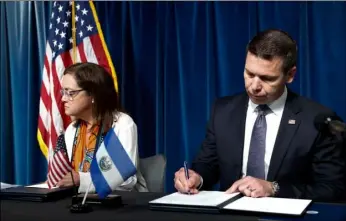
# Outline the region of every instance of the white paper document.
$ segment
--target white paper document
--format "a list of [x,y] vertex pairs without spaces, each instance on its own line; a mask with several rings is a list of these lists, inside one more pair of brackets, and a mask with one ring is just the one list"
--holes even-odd
[[[43,188],[48,189],[49,188],[47,183],[39,183],[41,184],[30,185],[25,187],[39,188]],[[54,187],[51,189],[57,188],[59,187]]]
[[278,198],[267,197],[259,198],[244,197],[241,198],[225,206],[223,209],[235,210],[244,211],[251,211],[258,212],[273,213],[293,215],[298,215],[302,214],[306,207],[310,204],[311,200],[296,199]]
[[203,206],[217,206],[222,203],[234,197],[240,193],[228,194],[224,193],[226,192],[214,191],[202,191],[197,194],[192,194],[190,195],[177,192],[160,198],[149,202],[149,203],[164,204],[182,205]]

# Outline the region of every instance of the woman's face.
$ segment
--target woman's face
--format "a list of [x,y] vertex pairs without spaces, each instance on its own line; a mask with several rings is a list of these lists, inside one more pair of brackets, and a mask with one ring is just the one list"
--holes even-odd
[[62,97],[62,101],[64,102],[65,114],[71,116],[78,117],[76,118],[85,117],[89,117],[86,115],[91,115],[92,111],[92,97],[87,94],[87,92],[79,87],[73,75],[69,74],[67,74],[62,77],[62,91],[61,89]]

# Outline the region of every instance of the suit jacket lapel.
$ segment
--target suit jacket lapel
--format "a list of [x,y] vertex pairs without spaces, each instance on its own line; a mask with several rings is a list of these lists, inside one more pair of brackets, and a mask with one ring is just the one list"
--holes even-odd
[[235,125],[231,127],[233,131],[229,131],[230,135],[229,136],[229,144],[232,148],[232,159],[236,166],[239,172],[238,177],[239,178],[241,178],[242,172],[243,152],[244,146],[245,126],[247,110],[248,103],[249,99],[247,95],[244,92],[244,96],[242,96],[239,103],[232,109],[235,111],[231,111],[231,115],[230,119],[233,119],[228,123],[231,125]]
[[291,141],[295,134],[300,124],[299,116],[297,116],[297,113],[300,112],[300,108],[299,104],[297,100],[298,95],[295,94],[288,89],[288,94],[279,129],[276,139],[272,155],[268,173],[267,178],[268,181],[272,181],[276,179],[275,178],[283,161],[291,142]]

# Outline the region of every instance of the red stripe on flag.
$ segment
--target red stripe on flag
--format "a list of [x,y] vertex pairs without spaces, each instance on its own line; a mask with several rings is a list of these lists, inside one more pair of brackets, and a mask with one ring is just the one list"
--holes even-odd
[[110,74],[112,73],[104,49],[103,49],[101,40],[98,34],[97,34],[90,36],[91,46],[92,44],[92,46],[99,64],[100,65],[105,68],[108,72]]
[[49,174],[52,180],[51,181],[53,184],[54,185],[61,180],[61,175],[60,177],[58,173],[57,175],[56,169],[57,171],[56,166],[55,160],[56,161],[55,156],[54,155],[54,158],[51,163],[51,171],[50,169]]
[[55,172],[53,169],[52,172],[48,175],[50,175],[50,181],[52,184],[52,186],[56,186],[56,185],[61,179],[57,177],[56,178]]
[[41,98],[43,103],[46,108],[47,112],[51,110],[51,98],[48,94],[46,89],[44,85],[41,88]]
[[62,171],[57,163],[57,160],[53,160],[55,161],[52,161],[52,168],[56,175],[58,176],[59,180],[63,177],[64,177],[64,172]]
[[67,167],[65,167],[67,166],[63,163],[69,160],[67,159],[63,156],[62,157],[62,153],[60,152],[58,153],[57,154],[57,165],[63,173],[65,175],[69,172],[69,168]]
[[60,55],[63,62],[65,68],[66,68],[72,65],[73,63],[73,61],[69,52],[65,52]]
[[48,82],[50,79],[50,75],[49,62],[47,56],[45,56],[44,59],[44,66],[47,73],[48,78]]
[[82,62],[86,62],[88,61],[86,55],[85,57],[84,44],[83,42],[78,45],[78,49],[81,61]]
[[[52,73],[53,78],[51,82],[54,84],[54,94],[56,105],[61,116],[64,112],[64,109],[62,99],[62,97],[60,93],[61,87],[60,83],[60,79],[58,77],[57,71],[56,64],[54,61],[52,64]],[[56,131],[55,127],[51,127],[54,128],[54,132],[52,131],[51,130],[52,136],[52,143],[54,146],[57,138],[57,136],[60,132],[61,131]],[[52,121],[52,126],[54,126],[54,121]],[[51,115],[52,119],[53,120],[53,115]],[[54,102],[53,99],[52,102]]]
[[62,164],[60,166],[67,171],[65,171],[66,173],[70,172],[71,168],[71,164],[67,156],[64,154],[60,152],[59,155],[60,161],[58,161]]
[[[56,131],[53,119],[52,111],[50,111],[51,124],[50,133],[50,140],[53,146],[52,145],[53,152],[55,148],[55,143],[57,139],[57,131]],[[48,143],[49,145],[49,142]]]
[[[61,104],[61,99],[62,97],[60,93],[61,88],[60,81],[59,77],[58,76],[56,64],[54,61],[52,64],[52,75],[53,79],[51,81],[54,85],[54,90],[53,94],[57,103],[56,103],[59,109],[59,105]],[[60,112],[60,109],[59,110]]]
[[[60,93],[61,88],[61,84],[60,83],[61,79],[58,78],[55,74],[56,78],[54,78],[54,84],[58,91],[58,97],[56,96],[57,105],[62,119],[63,127],[65,130],[71,122],[71,118],[65,114],[64,105],[64,104],[62,101],[62,97]],[[73,61],[69,52],[65,52],[60,55],[64,66],[66,68],[72,65],[73,63]],[[56,72],[56,69],[54,68],[55,69],[51,68]],[[53,72],[54,74],[54,71]]]
[[50,175],[51,181],[53,184],[53,186],[57,184],[56,183],[60,181],[61,178],[60,178],[56,176],[54,167],[51,165],[51,169],[49,175]]
[[[44,85],[42,85],[41,90],[41,98],[43,103],[45,107],[49,118],[51,118],[50,116],[51,106],[51,102],[52,104],[51,98],[47,93],[47,91]],[[46,128],[44,124],[43,125],[43,120],[44,119],[40,118],[44,116],[39,116],[39,118],[38,127],[41,133],[43,141],[44,141],[47,146],[48,146],[49,142],[49,134],[47,130],[48,129],[49,131],[49,128]],[[46,122],[47,124],[49,123],[47,122]]]
[[50,173],[49,173],[47,177],[47,183],[50,190],[54,185],[52,181],[52,179]]
[[55,153],[51,162],[51,165],[48,176],[48,182],[49,186],[54,186],[62,179],[71,171],[70,163],[68,158],[66,154],[65,154],[61,152],[65,150],[60,149],[59,151]]
[[39,116],[38,121],[38,127],[41,134],[43,140],[45,144],[48,144],[49,142],[49,133],[46,129],[43,123],[41,116]]

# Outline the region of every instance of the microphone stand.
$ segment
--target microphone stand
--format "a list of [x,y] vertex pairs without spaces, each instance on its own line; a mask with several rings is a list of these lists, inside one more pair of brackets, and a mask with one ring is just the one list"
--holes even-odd
[[[70,172],[70,174],[72,181],[74,194],[74,198],[73,196],[71,202],[70,211],[73,213],[77,213],[87,211],[84,207],[83,209],[80,203],[78,203],[78,187],[77,187],[74,179],[73,172],[72,172],[74,168],[72,168]],[[78,120],[75,125],[76,129],[76,131],[74,137],[73,146],[75,146],[75,145],[77,141],[77,134],[79,130],[80,122],[80,120]],[[75,149],[73,148],[72,152],[71,161],[71,163],[73,159],[75,154]],[[67,153],[67,150],[66,151]]]
[[[85,203],[86,199],[92,183],[92,181],[90,181],[90,183],[86,192],[83,199],[82,203],[76,203],[71,205],[70,210],[71,213],[87,213],[92,211],[92,207],[89,204]],[[76,200],[78,200],[77,196],[76,195]]]
[[[75,184],[72,172],[72,169],[71,171],[71,176],[74,188],[75,188],[75,199],[77,203],[73,203],[72,204],[70,208],[70,212],[73,213],[87,213],[92,211],[92,207],[87,203],[85,202],[89,191],[92,184],[92,179],[90,182],[83,199],[82,203],[78,203],[78,193],[77,188]],[[99,145],[100,139],[102,135],[103,129],[103,121],[101,121],[101,123],[100,130],[98,134],[93,157],[96,157],[97,148]],[[77,131],[76,129],[75,140],[76,138]],[[72,157],[71,160],[73,159]],[[71,201],[73,202],[73,200]]]

